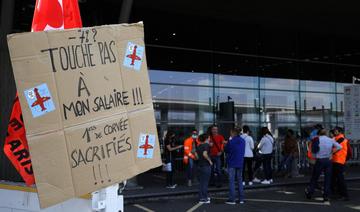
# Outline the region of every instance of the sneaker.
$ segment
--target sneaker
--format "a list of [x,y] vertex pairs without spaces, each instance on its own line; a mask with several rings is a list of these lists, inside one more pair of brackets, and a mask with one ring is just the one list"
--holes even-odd
[[247,185],[246,184],[245,181],[242,182],[243,186]]
[[270,185],[271,183],[271,181],[269,180],[265,180],[261,182],[261,184],[266,185]]
[[234,201],[229,200],[225,202],[225,204],[232,205],[236,205],[236,202]]
[[273,183],[273,179],[268,180],[271,182],[269,183]]
[[244,201],[240,201],[239,204],[244,204]]
[[253,182],[251,181],[247,184],[250,186],[254,185],[253,184]]
[[254,178],[253,181],[253,183],[260,183],[262,181],[260,179],[256,178]]
[[210,204],[210,202],[209,198],[205,200],[200,200],[199,203],[202,204]]
[[175,189],[177,186],[177,184],[173,184],[175,185],[170,185],[165,188],[171,189]]
[[211,202],[211,198],[208,197],[207,200],[209,202]]

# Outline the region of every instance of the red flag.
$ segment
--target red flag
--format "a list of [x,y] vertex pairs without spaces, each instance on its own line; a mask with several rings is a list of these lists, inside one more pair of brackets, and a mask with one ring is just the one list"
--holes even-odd
[[82,24],[77,0],[37,0],[36,3],[33,20],[32,27],[32,31],[44,31],[56,29],[63,29],[78,28],[82,27]]
[[[14,102],[8,127],[8,131],[4,146],[4,152],[22,177],[27,185],[29,186],[35,183],[26,136],[26,133],[22,118],[22,113],[17,93],[16,98]],[[58,29],[80,28],[82,25],[79,8],[77,0],[37,0],[35,8],[32,26],[32,31],[42,31]]]
[[19,100],[17,94],[12,109],[11,117],[9,122],[7,135],[5,139],[4,150],[5,155],[6,155],[17,170],[20,174],[27,185],[30,186],[35,183],[28,146],[26,136]]

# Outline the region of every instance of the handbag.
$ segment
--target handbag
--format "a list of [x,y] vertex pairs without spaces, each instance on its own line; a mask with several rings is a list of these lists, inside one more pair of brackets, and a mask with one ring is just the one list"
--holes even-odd
[[164,172],[171,172],[172,170],[172,165],[169,161],[169,163],[163,163],[162,170]]

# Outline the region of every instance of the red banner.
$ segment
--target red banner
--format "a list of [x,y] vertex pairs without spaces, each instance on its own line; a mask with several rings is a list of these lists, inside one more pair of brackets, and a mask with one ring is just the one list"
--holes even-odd
[[13,106],[8,128],[7,136],[6,137],[4,147],[4,151],[6,155],[22,177],[27,185],[30,186],[35,183],[31,161],[26,136],[25,129],[22,117],[21,109],[18,96],[16,96]]
[[[80,28],[82,25],[78,3],[78,0],[37,0],[36,2],[32,26],[32,31],[44,31],[56,29],[61,29]],[[25,128],[23,122],[21,109],[18,97],[17,95],[14,103],[8,128],[8,131],[4,147],[4,151],[7,156],[14,166],[18,171],[28,186],[34,184],[34,178],[26,136]]]

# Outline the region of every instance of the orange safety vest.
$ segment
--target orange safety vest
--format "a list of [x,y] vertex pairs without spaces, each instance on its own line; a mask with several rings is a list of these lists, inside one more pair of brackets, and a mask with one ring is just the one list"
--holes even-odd
[[[188,164],[189,158],[194,159],[195,159],[195,155],[193,150],[193,139],[194,138],[191,137],[187,138],[184,142],[184,156],[183,160],[184,164]],[[198,145],[198,141],[197,139],[195,145]]]
[[345,138],[343,134],[339,134],[339,135],[335,137],[336,142],[338,142],[342,147],[343,148],[333,154],[332,158],[332,162],[341,164],[345,164],[346,162],[347,155],[348,149],[348,143],[349,141]]
[[307,156],[309,160],[315,160],[315,157],[313,156],[311,148],[312,148],[312,141],[309,141],[307,145]]

